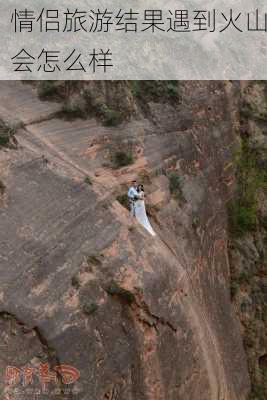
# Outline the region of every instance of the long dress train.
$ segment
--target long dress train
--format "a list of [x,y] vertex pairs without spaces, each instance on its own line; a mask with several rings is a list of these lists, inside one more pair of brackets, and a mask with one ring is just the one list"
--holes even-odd
[[153,229],[149,221],[146,212],[145,203],[146,202],[142,199],[135,201],[135,216],[139,223],[153,236],[157,235],[156,234]]

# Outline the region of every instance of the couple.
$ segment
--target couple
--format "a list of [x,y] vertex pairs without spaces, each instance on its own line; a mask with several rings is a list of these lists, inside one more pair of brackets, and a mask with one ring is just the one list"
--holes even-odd
[[153,236],[155,236],[155,233],[147,217],[144,198],[145,200],[144,186],[141,184],[137,184],[137,180],[134,180],[131,186],[128,191],[128,197],[130,205],[131,213],[131,215],[135,217],[142,226]]

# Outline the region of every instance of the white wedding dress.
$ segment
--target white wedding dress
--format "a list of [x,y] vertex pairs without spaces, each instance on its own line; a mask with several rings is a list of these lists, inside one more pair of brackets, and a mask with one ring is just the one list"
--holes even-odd
[[138,222],[153,236],[157,235],[156,234],[153,229],[148,219],[146,212],[145,203],[144,199],[140,199],[135,202],[135,216]]

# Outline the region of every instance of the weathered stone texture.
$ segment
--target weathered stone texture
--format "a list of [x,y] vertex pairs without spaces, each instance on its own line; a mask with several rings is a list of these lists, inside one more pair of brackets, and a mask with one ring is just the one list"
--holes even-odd
[[[233,173],[231,162],[236,140],[231,105],[235,98],[235,84],[216,82],[183,82],[180,86],[180,105],[149,105],[151,120],[140,117],[114,128],[103,127],[95,120],[62,121],[53,117],[54,105],[38,100],[33,90],[19,83],[1,82],[0,87],[0,117],[7,118],[14,116],[25,124],[17,133],[19,150],[0,152],[0,168],[7,188],[0,211],[1,228],[0,233],[0,310],[26,325],[31,332],[39,331],[60,362],[74,365],[81,373],[75,398],[86,400],[245,400],[249,389],[249,380],[240,331],[230,303],[225,202],[231,196]],[[153,216],[152,223],[158,236],[154,239],[130,219],[128,212],[115,200],[124,190],[130,179],[147,175],[146,189]],[[21,366],[45,349],[42,343],[32,344],[31,338],[20,333],[17,342],[13,337],[10,363]],[[135,163],[120,169],[114,169],[110,156],[118,144],[127,146],[130,142],[133,147]],[[175,169],[181,178],[182,200],[174,199],[169,192],[168,173]],[[6,365],[5,351],[1,352],[1,370]],[[90,176],[91,185],[83,180]],[[48,158],[48,165],[42,158]]]

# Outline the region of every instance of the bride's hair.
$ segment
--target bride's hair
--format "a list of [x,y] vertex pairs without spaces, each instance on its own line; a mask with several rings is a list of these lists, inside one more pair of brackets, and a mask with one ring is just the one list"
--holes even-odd
[[138,187],[138,192],[139,192],[143,191],[144,193],[144,188],[143,184],[139,184]]

